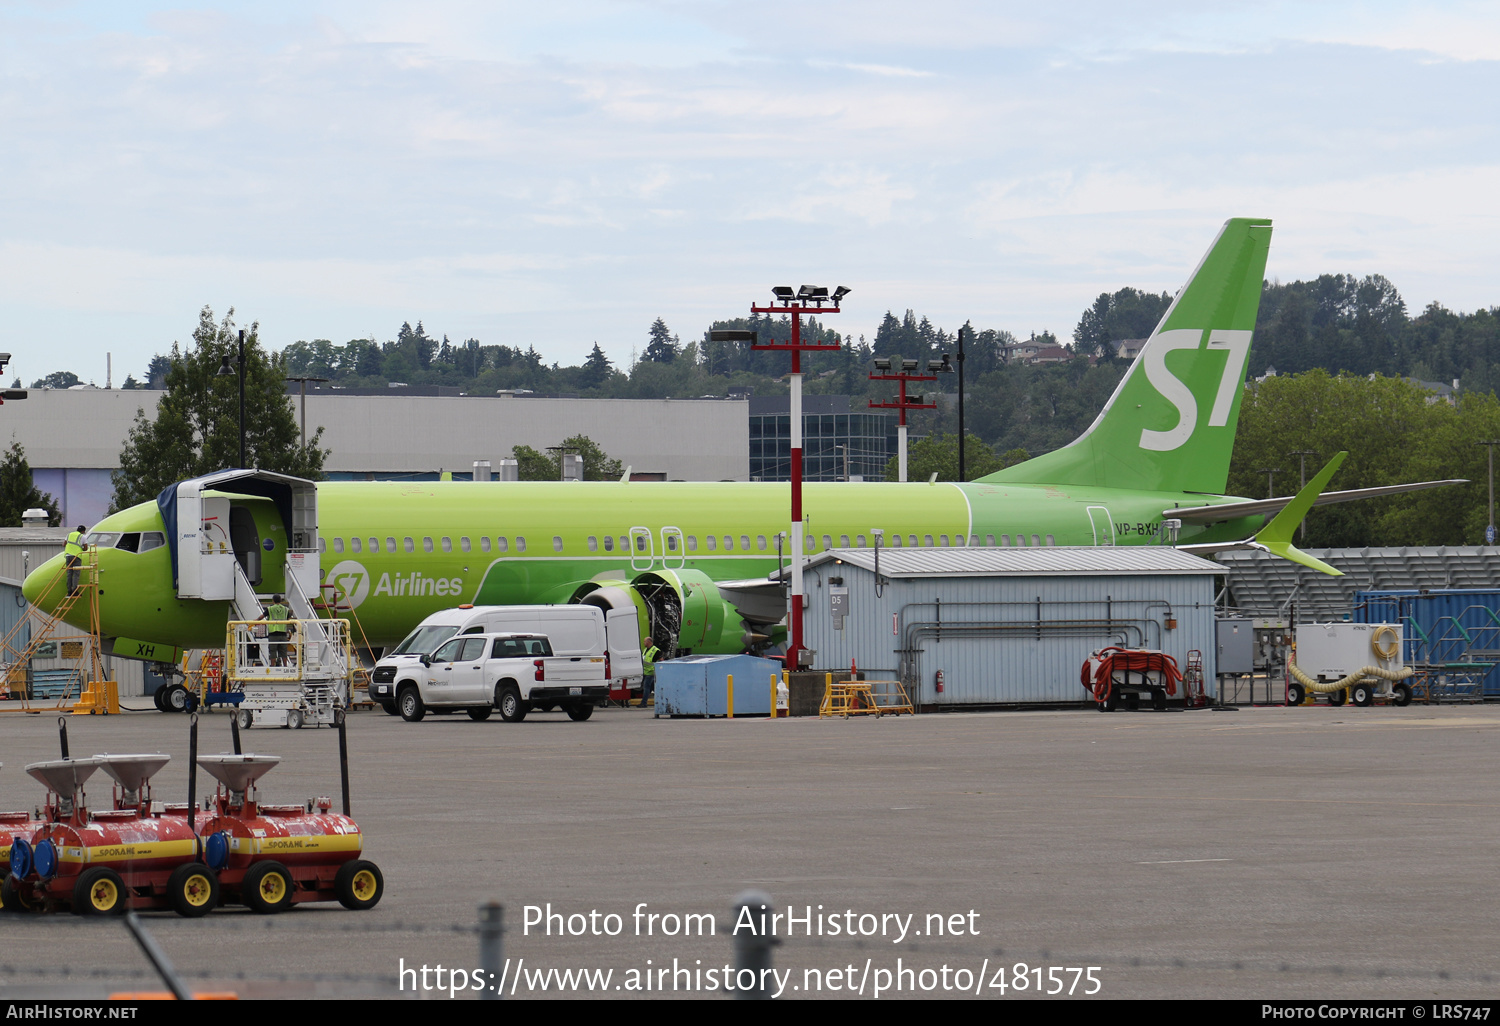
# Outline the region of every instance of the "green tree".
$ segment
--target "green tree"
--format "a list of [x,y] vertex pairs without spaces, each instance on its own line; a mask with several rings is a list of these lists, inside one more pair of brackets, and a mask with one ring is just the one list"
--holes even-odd
[[650,341],[643,354],[643,360],[661,363],[670,363],[676,360],[679,352],[679,340],[672,334],[662,318],[658,317],[651,326],[649,331]]
[[30,469],[22,448],[18,443],[13,443],[0,462],[0,527],[22,527],[22,515],[27,509],[38,508],[47,510],[49,526],[59,526],[61,515],[58,505],[51,495],[43,492],[35,486]]
[[[942,433],[928,436],[911,444],[908,453],[908,481],[928,480],[935,472],[941,481],[958,481],[958,434]],[[965,470],[968,481],[1000,470],[1006,465],[982,439],[972,433],[966,433],[965,458]],[[886,481],[899,481],[899,456],[895,456],[887,463]]]
[[581,380],[584,387],[593,388],[599,387],[607,381],[613,373],[613,365],[595,341],[591,352],[583,366],[583,374]]
[[556,481],[561,479],[561,456],[563,451],[583,456],[584,479],[592,481],[618,480],[624,471],[621,462],[608,456],[596,443],[586,436],[579,434],[566,439],[561,443],[562,449],[542,452],[525,445],[513,446],[512,455],[518,462],[518,476],[521,481]]
[[[238,341],[232,307],[221,322],[215,322],[213,311],[205,305],[187,350],[174,341],[164,382],[166,393],[159,401],[154,420],[139,410],[120,457],[120,469],[112,474],[115,510],[154,498],[165,487],[179,480],[235,466],[239,463],[239,382],[236,374],[218,375],[223,357],[232,369],[237,367]],[[257,325],[252,325],[246,336],[245,403],[246,462],[252,467],[310,478],[320,477],[327,452],[320,448],[321,426],[302,444],[291,398],[285,391],[283,362],[278,354],[267,354],[260,345]]]
[[30,387],[40,389],[66,389],[81,383],[77,375],[69,371],[57,371],[37,380]]

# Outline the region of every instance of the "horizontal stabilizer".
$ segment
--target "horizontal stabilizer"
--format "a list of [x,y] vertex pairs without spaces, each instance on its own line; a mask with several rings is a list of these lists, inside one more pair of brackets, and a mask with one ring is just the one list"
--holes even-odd
[[[1293,501],[1293,495],[1262,500],[1256,500],[1186,508],[1173,508],[1162,511],[1164,517],[1200,522],[1215,522],[1252,515],[1278,513]],[[1467,479],[1448,479],[1323,493],[1312,503],[1319,506],[1411,492],[1438,487],[1470,483]]]
[[1210,555],[1215,552],[1233,549],[1258,549],[1332,576],[1344,576],[1341,571],[1297,548],[1291,541],[1295,531],[1315,503],[1323,489],[1348,455],[1347,451],[1341,451],[1295,496],[1288,499],[1281,511],[1252,538],[1235,542],[1180,545],[1178,549],[1197,555]]

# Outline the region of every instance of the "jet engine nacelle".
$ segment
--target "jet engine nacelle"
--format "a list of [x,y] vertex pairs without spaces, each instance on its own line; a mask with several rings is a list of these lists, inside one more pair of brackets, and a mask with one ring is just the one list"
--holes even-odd
[[[713,581],[701,571],[689,569],[665,569],[637,575],[631,582],[632,589],[643,597],[652,614],[653,632],[658,627],[665,627],[676,639],[674,647],[678,653],[738,653],[744,651],[752,641],[751,633],[734,604],[724,599]],[[660,633],[654,633],[660,643]]]

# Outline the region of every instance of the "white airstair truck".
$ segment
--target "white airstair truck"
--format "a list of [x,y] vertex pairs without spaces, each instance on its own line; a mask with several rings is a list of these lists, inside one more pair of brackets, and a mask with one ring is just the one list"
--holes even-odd
[[[304,723],[333,724],[335,710],[348,706],[352,652],[348,620],[320,619],[311,599],[320,593],[321,574],[317,524],[317,485],[312,481],[260,470],[227,470],[178,483],[158,497],[172,548],[177,596],[207,601],[229,601],[232,613],[227,625],[224,669],[225,687],[238,686],[244,695],[237,710],[241,725],[301,727]],[[262,619],[266,609],[254,585],[261,580],[262,544],[250,510],[232,500],[238,494],[272,501],[285,529],[283,591],[291,617],[273,624]],[[285,633],[285,642],[269,636]]]

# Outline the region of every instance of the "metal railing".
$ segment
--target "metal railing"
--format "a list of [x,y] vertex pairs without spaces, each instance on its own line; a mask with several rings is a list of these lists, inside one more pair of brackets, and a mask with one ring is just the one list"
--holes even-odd
[[225,679],[239,682],[297,682],[346,678],[350,663],[350,621],[343,619],[305,619],[267,620],[231,621],[227,624]]

